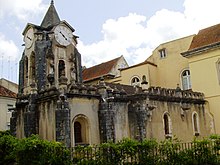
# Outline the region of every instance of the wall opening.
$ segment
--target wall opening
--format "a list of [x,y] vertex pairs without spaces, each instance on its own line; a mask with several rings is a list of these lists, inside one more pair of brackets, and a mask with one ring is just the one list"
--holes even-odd
[[200,132],[199,134],[200,131],[199,130],[199,124],[198,115],[195,111],[192,115],[192,119],[193,127],[194,134],[195,136],[199,136]]
[[74,143],[76,145],[88,145],[89,143],[89,123],[87,117],[83,115],[79,115],[77,116],[76,116],[73,122],[73,127],[74,131],[73,129]]
[[36,74],[35,67],[35,56],[34,52],[33,52],[30,57],[30,61],[31,67],[30,65],[31,77],[33,83],[35,80],[35,72]]
[[59,60],[58,69],[58,73],[59,79],[61,76],[65,76],[65,62],[63,60]]
[[74,133],[75,143],[82,143],[83,142],[82,139],[82,129],[81,131],[82,128],[80,123],[79,122],[75,122],[74,125]]
[[183,90],[186,90],[191,89],[191,85],[190,72],[189,70],[184,70],[182,73],[181,77],[182,81],[182,86]]
[[167,138],[171,138],[172,136],[172,126],[171,119],[168,113],[165,113],[163,116],[164,131],[165,137]]
[[131,85],[134,86],[140,86],[140,78],[136,76],[132,78],[131,81]]

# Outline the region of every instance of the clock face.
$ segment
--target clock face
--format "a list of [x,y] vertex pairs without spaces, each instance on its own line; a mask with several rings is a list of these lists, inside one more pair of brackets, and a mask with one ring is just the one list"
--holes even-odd
[[34,32],[33,28],[32,28],[28,29],[28,30],[25,35],[24,37],[25,47],[28,49],[31,47],[34,40]]
[[67,46],[71,43],[72,43],[72,31],[67,27],[63,25],[59,25],[55,28],[54,32],[55,34],[55,38],[56,40],[60,45]]

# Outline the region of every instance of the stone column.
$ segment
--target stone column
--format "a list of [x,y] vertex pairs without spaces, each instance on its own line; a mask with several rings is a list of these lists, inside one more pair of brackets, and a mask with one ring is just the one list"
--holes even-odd
[[144,106],[137,102],[135,105],[135,112],[137,120],[137,126],[139,134],[139,139],[137,140],[141,141],[146,138],[146,126],[147,114],[146,110]]
[[98,91],[101,96],[101,97],[98,114],[99,119],[100,135],[100,139],[101,143],[104,142],[113,141],[114,143],[115,139],[115,130],[114,123],[115,113],[113,109],[112,108],[111,102],[109,102],[108,97],[107,88],[104,82],[104,81],[103,77],[100,81],[98,89]]
[[57,108],[55,113],[56,117],[56,141],[62,142],[63,143],[68,147],[70,148],[71,146],[71,133],[70,116],[70,110],[69,105],[64,94],[62,94],[61,93],[60,98],[57,103]]
[[37,134],[38,132],[38,119],[36,106],[36,102],[37,94],[31,94],[29,98],[29,103],[26,107],[27,109],[25,113],[24,111],[24,129],[25,137],[28,137],[32,135],[33,134]]
[[99,113],[99,117],[100,133],[100,137],[101,143],[111,141],[115,142],[115,129],[114,124],[115,112],[112,110],[110,105],[108,104],[110,103],[101,103],[100,106]]

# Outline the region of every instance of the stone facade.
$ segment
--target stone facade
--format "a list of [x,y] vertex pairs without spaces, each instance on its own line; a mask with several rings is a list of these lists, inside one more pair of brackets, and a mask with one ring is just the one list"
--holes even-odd
[[[33,134],[38,134],[43,139],[62,141],[67,147],[79,145],[97,144],[108,141],[117,141],[127,137],[133,138],[139,140],[146,138],[155,138],[159,139],[171,138],[175,135],[182,140],[187,141],[191,140],[196,136],[204,137],[210,135],[212,128],[209,126],[213,119],[206,108],[206,103],[201,92],[183,91],[179,88],[175,89],[156,88],[152,87],[145,89],[143,88],[117,84],[105,83],[103,79],[96,85],[85,85],[82,83],[81,56],[76,47],[76,36],[71,34],[71,42],[66,44],[67,40],[67,34],[61,30],[67,28],[74,31],[66,21],[60,21],[55,9],[52,1],[44,20],[51,20],[50,24],[46,24],[47,21],[43,21],[41,26],[28,24],[23,34],[25,38],[30,28],[34,29],[34,41],[30,47],[26,45],[20,64],[19,89],[18,98],[16,104],[16,108],[13,114],[11,130],[20,138],[27,137]],[[59,26],[63,26],[58,35],[64,39],[63,43],[56,39],[55,29]]]

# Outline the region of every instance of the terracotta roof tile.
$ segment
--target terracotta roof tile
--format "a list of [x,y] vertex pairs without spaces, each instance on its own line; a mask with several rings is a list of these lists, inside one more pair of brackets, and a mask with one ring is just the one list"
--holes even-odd
[[17,94],[4,87],[0,85],[0,96],[7,97],[16,98]]
[[199,48],[215,43],[220,42],[220,24],[218,24],[213,26],[200,30],[197,35],[195,35],[190,46],[189,50],[191,50]]
[[85,69],[84,69],[82,73],[83,81],[88,81],[94,79],[99,78],[103,76],[108,75],[111,70],[115,65],[117,62],[121,57],[119,57],[117,58],[112,60],[104,63],[102,63],[98,65]]

